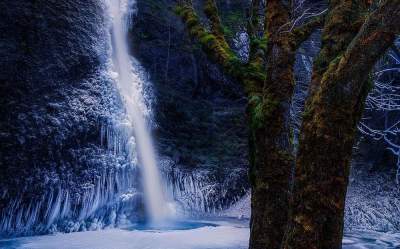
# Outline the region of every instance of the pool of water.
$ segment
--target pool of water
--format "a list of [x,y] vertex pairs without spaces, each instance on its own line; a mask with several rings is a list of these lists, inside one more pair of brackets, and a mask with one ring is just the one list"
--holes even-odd
[[215,227],[219,224],[203,221],[190,220],[186,221],[181,221],[167,222],[169,223],[155,225],[147,223],[138,223],[131,226],[121,228],[123,229],[131,231],[139,230],[140,231],[161,231],[186,230],[197,229],[203,227]]

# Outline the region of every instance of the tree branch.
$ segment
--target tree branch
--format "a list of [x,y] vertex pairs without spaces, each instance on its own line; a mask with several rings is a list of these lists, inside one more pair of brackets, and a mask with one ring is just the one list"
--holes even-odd
[[232,62],[238,62],[239,60],[233,53],[230,48],[225,46],[225,44],[221,44],[220,40],[212,33],[207,30],[200,21],[190,1],[186,1],[176,8],[176,12],[182,19],[191,36],[199,41],[199,42],[208,55],[212,57],[218,63],[226,67],[230,67],[231,64],[236,64]]
[[265,79],[265,72],[258,67],[252,64],[245,64],[239,59],[228,45],[218,39],[215,34],[209,31],[204,27],[196,13],[190,0],[186,0],[181,2],[179,6],[176,7],[176,12],[182,19],[190,35],[199,42],[203,50],[210,58],[221,66],[222,66],[223,70],[231,76],[239,80],[248,96],[256,94],[262,91],[262,84]]
[[306,23],[299,27],[295,28],[291,31],[294,37],[295,43],[296,48],[297,48],[305,41],[306,41],[315,30],[322,27],[324,23],[326,14],[328,12],[325,10],[316,16]]
[[365,86],[359,83],[367,84],[368,75],[364,72],[370,72],[377,61],[393,43],[397,34],[400,30],[400,0],[386,0],[381,4],[377,10],[370,14],[357,35],[353,40],[344,54],[340,59],[332,62],[324,76],[324,79],[328,79],[333,76],[336,80],[329,80],[335,83],[343,89],[343,93],[352,96],[355,101]]

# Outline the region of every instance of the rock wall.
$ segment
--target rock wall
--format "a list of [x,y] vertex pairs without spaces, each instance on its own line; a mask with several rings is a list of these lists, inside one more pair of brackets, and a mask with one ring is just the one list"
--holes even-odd
[[[94,214],[98,209],[118,201],[120,194],[135,188],[135,166],[120,147],[122,137],[114,127],[123,113],[121,102],[112,81],[108,76],[109,40],[107,22],[104,3],[96,0],[38,1],[7,1],[0,2],[0,31],[3,37],[0,42],[0,117],[0,234],[9,235],[40,233],[60,229],[67,231],[85,230],[91,226],[90,222],[86,224],[82,220],[89,219],[98,221]],[[125,176],[132,175],[131,179]]]
[[[207,59],[195,42],[188,37],[180,20],[174,12],[176,1],[168,0],[138,0],[138,15],[134,20],[131,36],[133,52],[143,64],[146,69],[153,84],[156,97],[155,110],[156,128],[154,133],[159,153],[164,163],[169,170],[165,170],[167,178],[171,184],[174,195],[186,210],[197,211],[217,211],[227,207],[246,193],[248,188],[247,177],[247,133],[245,111],[246,102],[241,88],[230,79],[223,75],[220,69]],[[221,7],[227,15],[225,19],[229,24],[232,35],[243,27],[240,22],[236,22],[243,14],[240,7],[244,6],[243,1],[222,1]],[[192,182],[196,186],[191,186],[188,182]]]

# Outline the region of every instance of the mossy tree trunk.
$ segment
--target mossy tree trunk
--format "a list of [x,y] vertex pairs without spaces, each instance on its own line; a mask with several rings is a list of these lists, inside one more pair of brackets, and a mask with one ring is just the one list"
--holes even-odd
[[264,36],[266,43],[265,55],[266,67],[266,78],[264,83],[262,96],[255,103],[250,98],[249,105],[252,109],[249,113],[251,129],[250,140],[251,151],[250,172],[252,191],[252,207],[250,249],[262,249],[267,248],[276,249],[280,248],[286,226],[289,202],[289,183],[293,165],[293,155],[290,143],[290,135],[289,118],[290,102],[294,87],[294,73],[293,69],[295,57],[295,46],[293,35],[288,32],[280,32],[280,28],[290,22],[288,7],[281,1],[267,1],[265,17],[265,31]]
[[[299,150],[297,155],[295,180],[291,213],[288,234],[284,247],[286,249],[334,249],[341,248],[343,232],[343,221],[346,193],[353,145],[357,129],[357,124],[361,116],[365,100],[371,85],[366,72],[370,72],[377,61],[392,44],[400,28],[400,0],[387,0],[368,17],[353,39],[351,34],[347,35],[352,41],[348,44],[342,44],[338,41],[333,44],[346,49],[334,51],[323,48],[321,52],[326,54],[329,59],[324,61],[326,67],[316,64],[315,69],[311,94],[307,103],[301,130]],[[349,10],[361,7],[362,2],[352,1],[341,1],[341,4],[345,3]],[[324,30],[332,26],[337,29],[341,27],[345,30],[344,24],[327,23]],[[332,18],[330,22],[341,22],[349,15]],[[334,32],[327,32],[325,39],[336,39],[329,36]],[[336,11],[346,9],[342,7]],[[332,11],[334,17],[335,7]],[[360,13],[357,9],[355,13]]]
[[[224,31],[214,0],[204,0],[204,9],[209,22],[209,28],[200,21],[190,0],[182,0],[177,10],[184,22],[190,35],[200,43],[204,51],[230,75],[242,84],[248,98],[247,112],[249,123],[250,178],[252,185],[252,209],[250,249],[280,249],[285,235],[283,247],[296,249],[307,248],[330,249],[341,248],[344,202],[348,178],[350,158],[357,125],[369,87],[367,72],[371,71],[374,64],[392,42],[399,27],[399,0],[390,0],[382,1],[379,8],[372,13],[366,21],[369,5],[374,1],[364,0],[331,0],[329,5],[328,18],[318,17],[300,27],[289,28],[291,14],[286,0],[266,0],[264,25],[261,25],[259,14],[263,1],[253,0],[251,5],[248,32],[250,39],[250,61],[244,62],[237,57],[225,39]],[[324,27],[321,51],[314,64],[312,79],[301,131],[299,152],[295,163],[290,144],[289,108],[294,86],[293,67],[296,48],[322,23]],[[296,171],[292,204],[289,210],[291,169],[296,163]]]
[[[290,30],[290,10],[286,1],[276,0],[267,1],[266,9],[262,9],[262,1],[254,0],[252,2],[248,24],[248,32],[250,39],[250,52],[248,61],[244,62],[237,58],[225,39],[222,26],[214,0],[205,0],[204,10],[209,22],[209,28],[203,25],[197,15],[190,0],[183,0],[177,8],[177,12],[182,18],[190,35],[198,41],[211,59],[220,64],[226,73],[242,84],[248,99],[247,113],[249,126],[249,144],[250,178],[252,189],[252,208],[250,249],[280,249],[287,224],[288,214],[291,172],[294,166],[294,159],[290,142],[289,113],[291,99],[294,87],[294,70],[295,52],[301,43],[309,37],[316,27],[322,24],[323,18],[317,17],[305,25]],[[263,10],[265,16],[264,25],[259,15]]]

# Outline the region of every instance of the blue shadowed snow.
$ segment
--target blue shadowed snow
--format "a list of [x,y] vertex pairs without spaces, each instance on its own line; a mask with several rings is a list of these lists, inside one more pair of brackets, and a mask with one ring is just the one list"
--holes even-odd
[[[249,229],[248,220],[220,219],[219,220],[189,221],[184,221],[177,223],[175,227],[170,226],[163,229],[152,230],[151,227],[147,231],[145,226],[138,226],[129,228],[137,230],[129,230],[113,229],[85,232],[28,237],[6,240],[0,240],[0,248],[5,249],[87,249],[157,249],[244,249],[248,248]],[[343,249],[393,249],[400,248],[400,234],[374,232],[370,231],[352,231],[351,233],[347,233],[343,241]]]
[[343,240],[343,248],[346,249],[400,249],[400,233],[389,233],[370,231],[352,231],[345,234],[345,238]]

